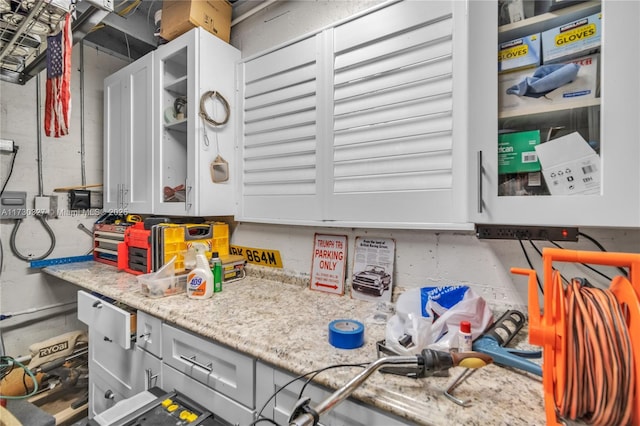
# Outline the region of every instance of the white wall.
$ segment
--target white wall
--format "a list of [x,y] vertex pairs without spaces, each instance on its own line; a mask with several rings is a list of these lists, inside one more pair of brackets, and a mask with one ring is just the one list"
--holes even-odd
[[[76,287],[30,268],[28,263],[14,256],[10,248],[10,236],[15,224],[15,220],[0,220],[0,230],[3,252],[3,263],[0,279],[0,312],[5,315],[57,304],[71,303],[60,307],[17,316],[0,322],[0,329],[5,346],[5,352],[14,356],[27,353],[27,347],[32,343],[84,326],[77,321],[75,309]],[[55,248],[49,259],[85,255],[92,247],[92,239],[76,227],[81,223],[90,229],[98,216],[68,210],[68,193],[53,192],[54,188],[81,185],[80,60],[80,45],[76,43],[72,55],[72,115],[69,135],[58,139],[45,137],[42,129],[42,149],[43,195],[58,195],[59,218],[47,220],[56,236]],[[36,77],[23,86],[0,81],[0,138],[14,140],[19,147],[13,172],[5,191],[27,191],[27,207],[33,207],[34,197],[39,194],[37,154],[37,126],[43,129],[42,123],[37,123]],[[124,61],[99,52],[95,48],[84,46],[84,75],[84,121],[85,167],[87,184],[102,183],[102,144],[103,78],[125,65]],[[36,218],[30,215],[20,224],[14,243],[21,256],[39,257],[49,249],[51,242],[44,228]],[[11,157],[9,153],[0,153],[0,179],[3,184],[8,176]],[[46,70],[41,75],[41,107],[45,101]]]

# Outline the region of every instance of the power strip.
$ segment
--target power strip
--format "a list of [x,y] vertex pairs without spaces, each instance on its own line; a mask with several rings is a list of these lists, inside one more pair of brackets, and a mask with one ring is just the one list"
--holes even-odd
[[518,240],[566,241],[578,242],[578,227],[554,227],[532,226],[500,225],[484,225],[478,224],[476,227],[476,234],[478,239],[495,239]]

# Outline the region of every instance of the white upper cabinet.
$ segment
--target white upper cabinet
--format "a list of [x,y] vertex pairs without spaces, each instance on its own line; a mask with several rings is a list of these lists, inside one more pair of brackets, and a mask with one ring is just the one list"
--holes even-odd
[[[154,182],[153,187],[154,213],[184,216],[234,215],[236,208],[234,185],[236,112],[232,109],[235,102],[235,64],[240,58],[240,51],[201,28],[195,28],[167,44],[159,47],[155,52],[154,61],[157,78],[157,101],[150,105],[156,117],[154,144]],[[215,182],[212,167],[228,162],[228,180],[218,174]],[[200,116],[201,111],[212,121],[225,124],[213,125]],[[229,105],[227,114],[225,102]]]
[[[469,1],[470,28],[469,135],[470,188],[471,202],[469,206],[470,218],[473,222],[536,225],[624,227],[640,227],[640,119],[640,28],[638,24],[640,1],[584,2],[499,27],[497,2]],[[594,30],[601,33],[600,47],[568,57],[547,60],[554,39],[542,40],[543,65],[578,62],[579,70],[574,80],[538,98],[519,98],[505,94],[505,81],[516,82],[529,72],[533,75],[535,67],[505,76],[497,73],[498,44],[560,27],[564,35],[555,38],[557,46],[563,41],[592,36]],[[520,151],[513,139],[523,132],[532,132],[532,147]],[[530,159],[537,160],[537,168],[525,163]],[[514,107],[507,107],[508,102],[521,102]],[[517,156],[509,158],[511,149]]]
[[103,204],[105,211],[117,213],[132,212],[144,214],[152,213],[152,196],[151,185],[153,169],[153,156],[152,137],[154,120],[152,108],[155,98],[152,53],[151,53],[106,78],[104,84],[104,171]]
[[243,118],[241,137],[242,178],[239,220],[345,226],[440,228],[467,228],[466,129],[466,16],[464,3],[445,1],[422,2],[405,1],[386,4],[269,52],[246,59],[240,66]]

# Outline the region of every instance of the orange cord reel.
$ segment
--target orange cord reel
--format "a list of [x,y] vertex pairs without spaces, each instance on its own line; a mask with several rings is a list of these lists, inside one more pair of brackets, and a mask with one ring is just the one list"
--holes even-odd
[[631,344],[633,368],[636,377],[629,395],[619,395],[620,398],[633,398],[631,410],[631,424],[636,425],[640,424],[640,356],[640,254],[578,251],[554,248],[545,248],[542,255],[544,280],[544,315],[540,314],[537,278],[534,270],[519,268],[512,268],[511,273],[528,276],[528,286],[529,342],[543,348],[543,387],[547,425],[563,425],[558,416],[558,407],[564,400],[568,375],[567,360],[572,351],[568,344],[567,315],[568,309],[563,286],[560,276],[553,268],[553,262],[568,262],[629,268],[629,279],[618,275],[612,280],[609,289],[622,309]]

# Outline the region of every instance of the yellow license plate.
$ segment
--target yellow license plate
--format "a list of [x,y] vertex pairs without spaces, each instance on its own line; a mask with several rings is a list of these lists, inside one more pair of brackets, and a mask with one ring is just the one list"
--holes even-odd
[[282,268],[282,262],[279,251],[266,249],[238,246],[230,245],[230,254],[239,255],[245,258],[248,263],[264,266],[278,268]]

